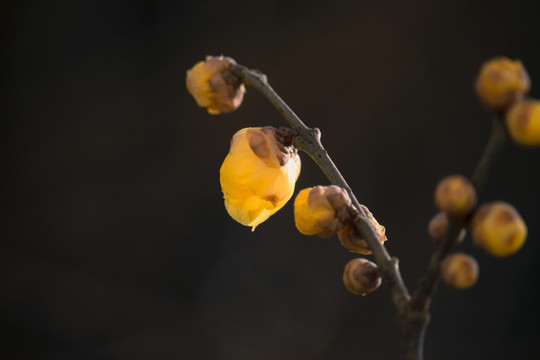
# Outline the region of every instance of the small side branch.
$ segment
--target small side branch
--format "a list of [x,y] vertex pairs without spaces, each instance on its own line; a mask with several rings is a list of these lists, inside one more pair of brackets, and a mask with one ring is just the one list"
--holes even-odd
[[[412,302],[417,308],[423,308],[428,306],[440,276],[440,264],[442,260],[452,249],[457,239],[462,228],[467,225],[470,219],[470,215],[463,218],[450,218],[447,229],[440,246],[433,253],[425,275],[414,294]],[[488,177],[492,170],[497,159],[508,141],[508,136],[506,128],[502,118],[494,118],[493,120],[491,133],[483,153],[471,177],[471,181],[476,190],[477,194],[480,194]]]

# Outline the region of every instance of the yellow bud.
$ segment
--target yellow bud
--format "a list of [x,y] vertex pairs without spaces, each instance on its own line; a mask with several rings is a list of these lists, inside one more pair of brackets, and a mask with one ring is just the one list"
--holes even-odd
[[[439,212],[431,219],[428,225],[428,232],[431,238],[433,239],[435,248],[439,246],[443,238],[448,226],[448,216],[443,212]],[[456,245],[462,243],[466,235],[466,230],[462,228],[456,241]]]
[[445,178],[438,183],[435,193],[435,204],[438,209],[446,213],[450,216],[464,216],[468,214],[476,204],[476,192],[473,186],[468,179],[460,175],[452,175]]
[[524,95],[529,91],[530,85],[530,80],[526,71],[521,62],[517,60],[513,61],[505,57],[497,57],[486,62],[482,65],[475,84],[476,92],[480,99],[487,108],[498,111],[506,109],[516,101],[522,99]]
[[351,292],[363,296],[377,289],[381,285],[382,280],[379,274],[378,267],[376,264],[366,259],[361,258],[357,258],[348,262],[344,270],[343,277],[343,281],[347,289]]
[[[353,222],[348,222],[343,229],[338,232],[338,235],[341,245],[350,251],[355,253],[367,255],[371,254],[372,252],[369,248],[367,242],[357,230]],[[385,234],[385,227],[379,224],[368,209],[364,205],[364,210],[373,226],[381,244],[388,240]]]
[[274,128],[266,127],[264,128],[245,128],[237,132],[232,139],[229,153],[224,161],[220,170],[220,180],[225,202],[225,206],[231,217],[243,225],[255,228],[284,206],[293,195],[295,184],[300,172],[301,164],[296,150],[291,146],[283,146],[276,138]]
[[518,144],[525,146],[540,146],[540,101],[534,100],[526,100],[528,101],[518,102],[511,107],[506,117],[506,124],[511,138]]
[[441,263],[441,275],[443,280],[449,285],[458,289],[467,289],[474,285],[477,281],[479,273],[479,268],[478,264],[474,258],[468,255],[461,253],[456,253],[446,257]]
[[211,114],[229,113],[235,110],[241,105],[245,91],[245,88],[240,79],[229,70],[231,66],[236,65],[236,63],[232,58],[223,56],[217,57],[208,56],[205,61],[201,61],[188,70],[186,76],[186,85],[189,92],[195,99],[199,106],[207,108],[207,111]]
[[481,206],[474,215],[472,222],[472,237],[475,244],[494,256],[503,257],[508,256],[518,251],[523,245],[526,239],[527,233],[527,228],[523,220],[518,212],[512,205],[502,202],[495,202]]
[[294,206],[295,222],[297,228],[302,234],[309,235],[317,235],[321,237],[327,237],[331,236],[341,229],[349,218],[349,209],[351,205],[351,201],[346,191],[338,186],[333,185],[329,186],[318,186],[301,190],[295,200]]

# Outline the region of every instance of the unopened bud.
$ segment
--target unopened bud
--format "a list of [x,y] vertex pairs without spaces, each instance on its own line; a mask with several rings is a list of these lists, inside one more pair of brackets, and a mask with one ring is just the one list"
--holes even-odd
[[468,214],[476,204],[476,192],[473,186],[468,179],[460,175],[452,175],[445,178],[438,183],[435,193],[435,204],[438,209],[446,213],[450,216],[464,216]]
[[518,102],[512,106],[506,116],[506,124],[511,138],[518,144],[524,146],[540,146],[540,101],[536,100],[526,100],[528,101]]
[[377,289],[380,285],[382,281],[380,274],[379,276],[378,266],[374,263],[366,259],[361,258],[357,258],[348,262],[344,270],[343,277],[343,281],[347,289],[354,294],[365,295]]
[[231,66],[237,65],[233,58],[221,56],[217,57],[207,56],[206,60],[199,62],[187,71],[186,80],[187,89],[194,98],[199,106],[207,108],[207,111],[211,114],[229,113],[235,110],[241,105],[245,91],[245,87],[242,83],[241,79],[230,71]]
[[523,220],[518,212],[512,205],[502,202],[495,202],[483,205],[476,211],[472,221],[472,237],[475,244],[494,256],[503,257],[513,254],[519,250],[523,245],[526,239],[527,233],[527,228]]
[[[431,219],[428,225],[428,232],[430,236],[433,240],[434,246],[436,248],[440,245],[448,226],[448,216],[443,212],[439,212]],[[463,227],[460,232],[456,240],[455,244],[459,244],[463,242],[464,238],[466,235],[466,231]]]
[[482,65],[475,84],[476,93],[485,106],[496,111],[505,110],[516,101],[523,99],[524,94],[528,93],[530,86],[530,79],[525,69],[519,60],[511,60],[505,57],[497,57],[486,62]]
[[441,275],[443,280],[449,285],[458,289],[467,289],[474,285],[477,281],[479,273],[479,268],[478,264],[474,258],[463,253],[456,253],[446,257],[441,263]]
[[349,209],[351,205],[351,201],[349,196],[345,190],[334,185],[328,186],[318,186],[301,190],[295,200],[294,207],[295,223],[297,228],[302,234],[309,235],[317,235],[321,237],[327,237],[331,236],[344,227],[346,221],[350,218]]
[[[372,252],[369,248],[367,242],[363,236],[359,233],[355,225],[352,221],[349,221],[342,230],[338,231],[338,235],[341,245],[350,251],[356,253],[367,255],[371,254]],[[364,207],[364,211],[368,216],[369,220],[372,224],[378,238],[382,245],[387,239],[385,232],[385,227],[379,224],[368,209]]]

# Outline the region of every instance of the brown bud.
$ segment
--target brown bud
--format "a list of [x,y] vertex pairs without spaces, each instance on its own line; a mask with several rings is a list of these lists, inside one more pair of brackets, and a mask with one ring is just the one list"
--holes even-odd
[[[440,245],[448,226],[448,216],[443,212],[439,212],[431,219],[428,225],[428,232],[430,236],[433,240],[434,246],[436,248]],[[463,227],[460,232],[458,237],[456,241],[456,245],[462,243],[466,235],[466,231]]]
[[357,258],[348,262],[344,270],[343,277],[344,284],[349,291],[355,294],[361,295],[365,295],[377,289],[381,285],[382,280],[379,274],[378,267],[376,264],[366,259],[361,258]]
[[[342,246],[352,252],[360,254],[368,255],[372,253],[368,246],[367,242],[363,236],[359,233],[356,227],[352,221],[349,221],[342,230],[338,231],[338,237]],[[374,228],[377,236],[382,244],[387,240],[385,233],[385,227],[379,224],[368,209],[364,206],[363,208]]]
[[249,146],[255,155],[269,167],[278,168],[285,166],[290,159],[297,157],[297,150],[292,146],[286,146],[282,143],[281,143],[276,135],[276,128],[269,126],[259,128],[251,128],[247,130],[246,135]]
[[529,90],[530,86],[530,79],[525,69],[519,60],[511,60],[505,57],[498,57],[488,61],[483,64],[477,77],[475,86],[476,92],[480,99],[486,107],[496,111],[502,111],[506,109],[515,102],[521,100]]
[[346,222],[350,219],[350,212],[351,202],[350,198],[345,190],[334,185],[328,186],[318,186],[301,190],[295,200],[294,207],[295,223],[298,229],[302,234],[309,235],[317,235],[321,237],[327,237],[331,236],[344,227]]
[[434,199],[437,208],[451,216],[464,216],[468,214],[476,204],[476,192],[473,186],[468,179],[460,175],[451,175],[441,180],[436,187]]
[[456,253],[446,257],[441,263],[441,275],[443,280],[452,287],[459,289],[466,289],[472,286],[477,282],[479,271],[478,265],[475,259],[468,255],[461,253]]

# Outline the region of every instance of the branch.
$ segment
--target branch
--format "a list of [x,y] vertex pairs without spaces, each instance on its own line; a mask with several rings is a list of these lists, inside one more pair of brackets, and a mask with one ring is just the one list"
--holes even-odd
[[[414,294],[411,302],[419,309],[427,308],[432,297],[438,281],[440,277],[440,263],[452,249],[457,239],[462,228],[466,226],[470,218],[471,214],[462,218],[450,218],[447,230],[439,247],[433,253],[425,275]],[[494,118],[492,124],[492,128],[489,140],[479,161],[477,164],[472,176],[471,181],[476,190],[478,196],[482,191],[488,176],[491,172],[497,159],[508,141],[508,136],[506,128],[502,118]]]
[[356,227],[366,240],[371,251],[385,281],[389,286],[395,306],[400,312],[404,309],[410,297],[399,270],[397,259],[391,258],[384,246],[381,244],[374,228],[370,221],[368,216],[323,146],[320,140],[321,134],[319,129],[307,127],[300,119],[279,96],[268,83],[266,75],[236,64],[231,70],[235,75],[243,79],[244,84],[254,87],[266,97],[283,116],[290,126],[297,134],[294,138],[294,146],[309,155],[321,169],[331,183],[346,189],[353,203],[359,214],[354,220]]

